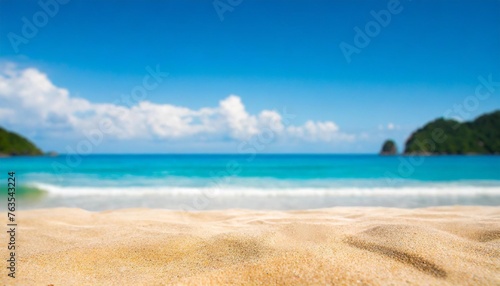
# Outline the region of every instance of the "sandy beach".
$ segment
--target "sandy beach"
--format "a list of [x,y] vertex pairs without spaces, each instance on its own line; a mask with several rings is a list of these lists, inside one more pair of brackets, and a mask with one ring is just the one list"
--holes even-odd
[[[137,209],[97,212],[66,208],[25,211],[18,212],[18,269],[15,280],[2,274],[0,284],[5,285],[216,285],[224,284],[253,285],[500,285],[500,207],[437,207],[421,209],[363,208],[339,208],[304,211],[264,211],[234,210],[191,213],[149,209]],[[2,257],[8,257],[6,247],[2,247]],[[5,214],[1,223],[6,223]]]

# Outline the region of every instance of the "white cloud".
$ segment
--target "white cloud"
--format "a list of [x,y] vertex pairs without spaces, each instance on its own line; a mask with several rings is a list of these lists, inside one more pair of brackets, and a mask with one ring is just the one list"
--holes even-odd
[[39,130],[56,138],[74,134],[88,133],[109,123],[105,129],[111,137],[122,139],[160,139],[203,138],[203,140],[229,137],[235,140],[244,140],[270,129],[282,138],[293,138],[313,142],[351,141],[355,139],[354,135],[342,133],[337,125],[331,121],[317,122],[310,120],[300,126],[291,125],[289,120],[284,120],[282,114],[272,110],[264,110],[256,115],[249,114],[239,96],[231,95],[220,101],[217,107],[207,107],[195,110],[184,107],[166,104],[157,104],[147,101],[141,101],[130,107],[114,104],[93,103],[83,98],[71,97],[68,90],[55,86],[45,74],[34,68],[18,69],[12,65],[7,65],[0,70],[0,122],[8,122],[10,126],[22,127]]
[[257,127],[258,119],[254,116],[249,115],[246,111],[245,107],[239,97],[234,95],[230,95],[230,96],[220,102],[220,113],[225,120],[230,130],[231,134],[234,138],[239,138],[243,139],[249,136],[254,135],[260,133]]
[[397,125],[393,123],[389,123],[385,126],[381,124],[378,125],[378,130],[382,131],[386,130],[391,131],[395,130],[399,130],[401,129],[400,125]]
[[329,121],[321,122],[316,122],[309,120],[304,125],[300,126],[289,126],[287,129],[289,135],[295,137],[303,139],[307,141],[313,142],[322,141],[330,142],[335,141],[352,141],[355,139],[354,135],[347,134],[339,132],[339,127],[334,123]]

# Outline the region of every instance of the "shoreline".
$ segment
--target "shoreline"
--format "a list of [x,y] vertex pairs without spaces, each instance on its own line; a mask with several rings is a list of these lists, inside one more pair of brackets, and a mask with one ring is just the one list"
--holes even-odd
[[[135,285],[182,284],[195,285],[218,284],[353,284],[384,285],[393,283],[399,285],[425,284],[438,285],[500,285],[500,207],[468,206],[451,206],[411,209],[372,207],[341,207],[326,209],[291,211],[261,211],[238,209],[215,211],[185,212],[156,209],[127,209],[97,212],[68,208],[45,209],[18,211],[18,243],[21,247],[17,250],[19,271],[14,284],[31,285]],[[0,280],[4,284],[13,284],[5,273]],[[4,258],[9,256],[5,247],[1,252]],[[4,212],[2,223],[8,223]]]

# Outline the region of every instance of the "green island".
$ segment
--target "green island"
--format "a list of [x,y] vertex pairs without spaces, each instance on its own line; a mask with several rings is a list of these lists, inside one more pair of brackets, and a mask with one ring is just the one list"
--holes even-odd
[[455,120],[440,118],[429,123],[411,134],[405,145],[405,154],[453,155],[466,154],[500,154],[500,111],[496,111],[491,113],[480,116],[473,121],[465,122],[459,122]]
[[1,127],[0,128],[0,157],[11,156],[32,156],[43,155],[43,153],[40,149],[27,139],[13,132],[8,131]]
[[395,155],[398,153],[396,144],[394,140],[386,140],[384,143],[380,152],[381,155]]
[[[451,119],[440,118],[428,123],[412,133],[406,142],[403,154],[408,155],[483,155],[500,154],[500,110],[494,112],[482,115],[472,121],[465,122],[461,122]],[[397,146],[394,140],[386,140],[381,148],[380,155],[397,155]]]

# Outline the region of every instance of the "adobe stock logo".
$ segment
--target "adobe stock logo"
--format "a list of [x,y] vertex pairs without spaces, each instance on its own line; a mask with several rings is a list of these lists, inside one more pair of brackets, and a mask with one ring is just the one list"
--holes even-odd
[[7,36],[12,47],[15,53],[19,53],[19,46],[22,44],[28,44],[30,40],[34,38],[38,34],[39,30],[47,25],[49,21],[49,19],[55,17],[58,13],[60,9],[60,5],[65,5],[71,0],[40,0],[38,3],[41,9],[34,13],[30,19],[23,16],[21,20],[23,24],[21,30],[21,35],[11,32]]
[[348,63],[352,62],[352,55],[361,53],[362,49],[367,47],[370,44],[371,40],[380,34],[383,28],[387,27],[391,22],[393,15],[397,15],[403,11],[403,8],[399,0],[390,0],[387,4],[387,8],[381,10],[377,12],[373,10],[369,12],[373,19],[365,24],[363,31],[359,26],[354,27],[355,34],[353,40],[354,46],[344,41],[339,44],[339,47]]
[[239,6],[243,1],[244,0],[214,0],[212,4],[221,22],[224,21],[224,14],[227,12],[233,12],[235,7]]

